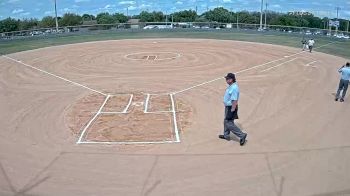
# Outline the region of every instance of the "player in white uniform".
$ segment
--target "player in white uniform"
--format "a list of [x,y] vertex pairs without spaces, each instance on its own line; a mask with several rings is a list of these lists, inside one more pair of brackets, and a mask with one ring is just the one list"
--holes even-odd
[[312,52],[313,47],[315,43],[314,39],[310,39],[308,42],[308,45],[310,53]]

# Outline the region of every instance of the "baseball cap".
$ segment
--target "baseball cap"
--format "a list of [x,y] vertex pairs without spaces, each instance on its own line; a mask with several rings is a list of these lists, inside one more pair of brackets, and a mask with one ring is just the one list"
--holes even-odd
[[232,73],[228,73],[227,76],[224,77],[227,79],[235,79],[235,74]]

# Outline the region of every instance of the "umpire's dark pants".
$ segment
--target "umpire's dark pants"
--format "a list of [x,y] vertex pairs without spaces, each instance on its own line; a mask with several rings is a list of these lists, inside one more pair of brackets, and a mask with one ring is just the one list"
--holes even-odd
[[231,106],[226,106],[225,108],[225,112],[224,129],[224,137],[227,139],[229,139],[230,132],[231,132],[241,139],[242,138],[246,135],[246,134],[242,132],[240,128],[235,125],[234,120],[234,119],[238,119],[238,114],[237,116],[238,110],[238,106],[235,112],[231,112]]
[[349,80],[345,80],[341,79],[339,83],[338,92],[337,90],[336,98],[339,99],[340,97],[340,94],[342,90],[342,96],[341,98],[344,99],[348,88]]

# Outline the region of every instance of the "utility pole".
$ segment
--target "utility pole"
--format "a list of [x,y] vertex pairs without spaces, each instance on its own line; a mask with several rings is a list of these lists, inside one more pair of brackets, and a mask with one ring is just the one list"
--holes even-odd
[[348,19],[347,26],[347,32],[349,32],[349,25],[350,21]]
[[265,11],[265,20],[264,29],[267,29],[267,10],[268,4],[266,1],[266,3],[265,6],[266,4]]
[[[337,12],[337,16],[336,21],[338,21],[339,15],[339,10],[342,8],[339,7],[337,7],[335,8]],[[336,25],[336,34],[338,34],[338,29],[340,24],[339,22],[339,25]]]
[[57,5],[56,0],[54,0],[55,6],[55,15],[56,29],[57,34],[58,32],[58,23],[57,10]]
[[175,14],[172,14],[172,21],[171,28],[175,28],[173,27],[174,23],[174,19],[173,15]]
[[237,20],[236,24],[237,26],[237,31],[239,28],[239,14],[238,10],[236,16]]
[[168,18],[167,11],[165,17],[166,15],[166,20],[165,18],[166,22],[166,29],[168,26]]
[[262,25],[263,21],[262,17],[263,19],[263,10],[264,0],[261,0],[261,4],[260,17],[260,26],[259,30],[262,30]]
[[129,18],[128,8],[130,7],[127,7],[126,10],[127,13],[126,14],[127,18]]

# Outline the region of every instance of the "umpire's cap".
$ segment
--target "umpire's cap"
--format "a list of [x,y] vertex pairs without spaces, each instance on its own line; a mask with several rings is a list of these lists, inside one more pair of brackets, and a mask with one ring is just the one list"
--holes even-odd
[[236,79],[235,74],[231,73],[228,73],[226,77],[225,75],[225,79],[233,79],[235,82]]

